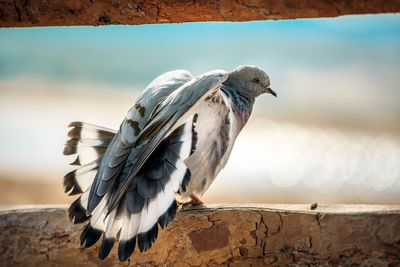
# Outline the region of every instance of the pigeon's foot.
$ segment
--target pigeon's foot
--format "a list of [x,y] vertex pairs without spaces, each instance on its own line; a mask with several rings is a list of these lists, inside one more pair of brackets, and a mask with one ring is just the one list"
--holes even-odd
[[204,204],[198,197],[193,194],[191,194],[190,197],[191,200],[183,203],[178,203],[181,204],[182,208],[184,208],[192,206],[196,206]]
[[190,195],[191,201],[190,200],[191,204],[195,206],[204,204],[205,203],[196,196],[197,195],[192,194]]

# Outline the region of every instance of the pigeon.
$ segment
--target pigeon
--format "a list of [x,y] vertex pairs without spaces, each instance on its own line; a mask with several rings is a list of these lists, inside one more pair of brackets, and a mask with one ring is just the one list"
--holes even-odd
[[121,262],[128,260],[132,255],[137,245],[141,253],[151,248],[157,237],[159,228],[164,229],[174,218],[179,207],[177,200],[194,205],[203,203],[200,199],[226,164],[231,153],[236,138],[247,122],[251,114],[255,98],[265,93],[277,96],[270,86],[270,79],[264,71],[254,66],[244,65],[230,72],[219,70],[210,71],[196,77],[186,70],[177,70],[165,73],[151,82],[139,97],[122,122],[118,131],[84,122],[73,122],[69,124],[68,139],[64,147],[64,155],[76,154],[78,158],[70,164],[80,166],[64,176],[63,182],[65,193],[79,196],[70,206],[68,212],[70,220],[75,224],[86,223],[80,236],[81,247],[86,248],[91,247],[102,237],[98,255],[100,259],[106,259],[118,238],[118,257]]

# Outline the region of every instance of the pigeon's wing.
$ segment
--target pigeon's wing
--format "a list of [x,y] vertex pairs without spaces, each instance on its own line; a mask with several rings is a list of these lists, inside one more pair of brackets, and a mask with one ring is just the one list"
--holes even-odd
[[140,133],[134,146],[142,148],[135,150],[135,160],[128,178],[119,185],[112,198],[109,204],[110,210],[114,209],[139,171],[146,161],[161,142],[166,137],[180,127],[188,122],[192,123],[190,118],[194,119],[194,115],[189,111],[194,109],[196,105],[214,91],[219,89],[219,86],[228,78],[228,73],[222,70],[214,70],[206,73],[188,82],[169,95],[156,109],[151,115],[150,119],[143,130]]
[[[135,104],[128,112],[118,131],[108,147],[95,178],[89,194],[88,211],[93,212],[106,194],[114,189],[124,179],[120,177],[126,168],[126,162],[133,149],[133,147],[140,133],[147,123],[154,109],[169,95],[178,88],[194,78],[189,72],[181,70],[166,73],[157,78],[147,87],[143,93],[137,100]],[[109,208],[107,212],[112,212]]]

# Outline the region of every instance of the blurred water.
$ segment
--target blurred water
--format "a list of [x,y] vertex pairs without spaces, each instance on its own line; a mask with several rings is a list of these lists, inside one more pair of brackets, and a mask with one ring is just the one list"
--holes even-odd
[[301,191],[300,196],[290,195],[274,196],[277,200],[293,202],[303,202],[305,192],[312,192],[315,201],[327,201],[342,202],[345,192],[353,192],[353,198],[347,196],[345,201],[368,203],[378,201],[377,196],[381,195],[381,200],[400,204],[400,136],[395,134],[363,132],[346,129],[337,129],[330,127],[320,127],[258,119],[253,119],[238,139],[227,168],[221,173],[220,179],[222,183],[216,182],[210,197],[219,199],[218,192],[222,192],[226,199],[226,191],[229,187],[224,183],[232,183],[232,187],[237,187],[235,197],[228,197],[231,201],[240,202],[241,198],[236,195],[243,195],[251,190],[251,199],[257,201],[269,201],[269,194],[275,195],[274,191],[280,193],[284,188],[291,192],[294,188]]
[[264,96],[258,99],[251,119],[239,137],[228,164],[204,197],[209,202],[239,202],[304,203],[315,202],[340,203],[400,203],[400,14],[349,16],[339,18],[238,23],[197,23],[132,26],[88,27],[20,28],[0,29],[0,178],[45,179],[60,180],[66,171],[72,169],[66,165],[72,160],[61,155],[67,131],[66,126],[70,121],[81,120],[117,129],[128,108],[133,105],[135,98],[152,79],[166,71],[183,68],[197,74],[213,69],[231,70],[242,64],[254,64],[266,70],[278,95],[277,99]]
[[[239,136],[227,166],[221,173],[204,197],[207,202],[246,202],[297,203],[317,202],[340,203],[400,203],[400,132],[371,128],[362,129],[330,124],[324,125],[306,122],[285,121],[278,119],[266,119],[264,113],[259,113],[256,106],[251,119]],[[127,110],[134,102],[135,94],[126,91],[84,87],[77,91],[66,85],[39,82],[29,85],[30,89],[15,89],[27,86],[26,81],[20,82],[0,83],[3,89],[0,100],[1,130],[0,177],[23,177],[23,179],[60,179],[70,168],[66,165],[73,160],[61,154],[66,137],[67,125],[70,121],[81,120],[117,129]],[[48,87],[58,86],[62,93],[48,94]]]

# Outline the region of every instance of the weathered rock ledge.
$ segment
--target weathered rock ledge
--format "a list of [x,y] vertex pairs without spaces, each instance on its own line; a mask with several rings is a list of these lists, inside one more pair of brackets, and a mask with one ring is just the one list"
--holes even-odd
[[[160,232],[159,237],[152,249],[143,254],[135,253],[130,261],[130,265],[151,266],[159,265],[188,266],[259,266],[278,265],[282,266],[325,265],[400,266],[400,205],[321,205],[312,211],[309,205],[213,205],[183,210],[177,213],[177,218],[165,230]],[[27,208],[6,209],[0,210],[0,266],[107,266],[118,265],[115,247],[107,260],[102,261],[97,258],[97,247],[83,250],[79,246],[79,237],[81,226],[74,225],[67,219],[67,208],[63,206],[35,206]]]
[[334,17],[343,15],[354,14],[400,12],[400,0],[322,0],[314,1],[292,0],[270,0],[266,1],[254,0],[187,0],[183,1],[169,0],[96,0],[85,1],[65,0],[37,0],[33,1],[23,0],[0,0],[0,27],[62,26],[77,25],[132,24],[171,23],[197,21],[239,21],[301,18]]

